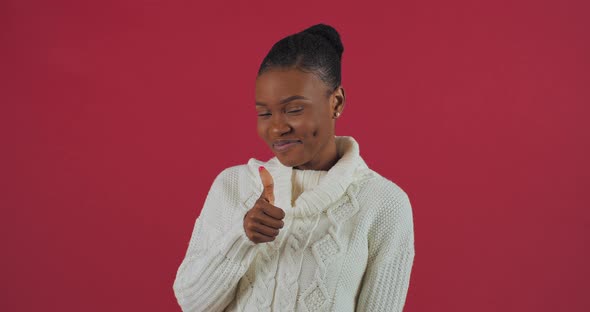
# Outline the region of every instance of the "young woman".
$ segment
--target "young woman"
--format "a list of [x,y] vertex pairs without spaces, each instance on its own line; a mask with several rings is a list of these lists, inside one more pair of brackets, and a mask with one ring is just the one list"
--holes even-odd
[[224,169],[215,179],[194,228],[185,258],[179,267],[173,287],[179,304],[186,311],[402,311],[405,302],[414,256],[414,241],[412,209],[407,195],[400,187],[369,168],[359,154],[359,143],[351,136],[335,136],[335,121],[342,113],[345,103],[345,94],[341,84],[341,59],[343,48],[339,34],[331,26],[319,24],[277,42],[262,62],[256,81],[257,133],[276,156],[266,162],[251,158],[248,163]]

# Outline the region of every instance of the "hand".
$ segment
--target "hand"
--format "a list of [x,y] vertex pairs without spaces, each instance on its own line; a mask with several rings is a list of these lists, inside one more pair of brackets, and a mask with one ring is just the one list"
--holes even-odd
[[283,227],[284,223],[282,220],[285,215],[284,211],[280,208],[274,206],[274,183],[271,175],[266,168],[261,166],[259,169],[263,187],[263,191],[251,209],[245,215],[243,225],[247,236],[253,243],[260,243],[274,241],[275,237],[279,234],[279,230]]

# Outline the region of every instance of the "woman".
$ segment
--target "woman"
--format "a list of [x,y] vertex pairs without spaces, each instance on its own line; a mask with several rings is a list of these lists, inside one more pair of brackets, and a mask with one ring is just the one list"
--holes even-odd
[[341,58],[343,47],[336,29],[323,24],[319,24],[277,42],[262,62],[256,81],[257,131],[276,156],[265,162],[252,158],[245,164],[227,168],[216,177],[205,201],[201,214],[197,219],[185,258],[179,267],[173,289],[183,311],[401,311],[405,302],[414,255],[413,217],[409,199],[401,188],[369,168],[359,154],[359,144],[350,136],[334,136],[335,121],[342,113],[345,102],[344,90],[341,85]]

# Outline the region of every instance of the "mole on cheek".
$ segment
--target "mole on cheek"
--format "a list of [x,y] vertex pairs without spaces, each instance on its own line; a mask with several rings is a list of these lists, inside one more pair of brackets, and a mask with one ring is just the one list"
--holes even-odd
[[316,128],[316,130],[314,130],[313,134],[312,132],[313,137],[317,137],[318,130]]

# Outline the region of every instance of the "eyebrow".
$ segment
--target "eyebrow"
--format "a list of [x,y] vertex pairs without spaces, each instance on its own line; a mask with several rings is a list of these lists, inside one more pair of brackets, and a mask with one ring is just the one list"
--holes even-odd
[[[300,100],[298,99],[305,100],[309,100],[309,99],[303,96],[299,95],[294,95],[281,100],[279,104],[284,104],[294,100]],[[267,106],[265,103],[257,102],[256,101],[256,106]]]

